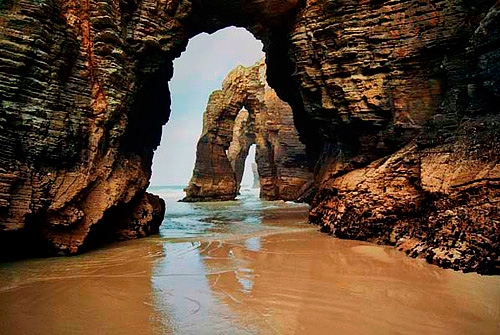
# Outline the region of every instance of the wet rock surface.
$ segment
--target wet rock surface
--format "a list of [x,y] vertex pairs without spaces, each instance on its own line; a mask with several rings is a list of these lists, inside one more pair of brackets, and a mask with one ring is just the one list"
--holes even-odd
[[[332,131],[338,138],[323,143],[318,165],[321,170],[316,176],[320,189],[311,209],[311,221],[321,225],[323,230],[341,238],[365,239],[377,243],[394,245],[414,257],[425,257],[429,262],[454,269],[498,274],[500,263],[499,255],[500,217],[498,209],[500,171],[499,166],[499,95],[496,88],[499,82],[500,46],[498,40],[499,18],[499,4],[484,2],[473,9],[464,6],[447,7],[450,3],[436,1],[422,7],[405,8],[401,2],[393,7],[388,4],[368,12],[384,11],[384,15],[376,17],[377,22],[393,27],[383,35],[342,34],[341,39],[358,41],[358,50],[370,46],[375,52],[357,54],[346,63],[366,64],[377,73],[357,68],[359,76],[356,85],[348,84],[357,78],[352,72],[344,78],[334,79],[342,88],[346,119],[342,122],[348,129],[358,123],[357,148],[349,138]],[[374,89],[378,103],[369,103]],[[364,43],[377,36],[379,44]],[[385,57],[380,58],[385,46],[390,46]],[[394,19],[390,22],[380,22],[388,15]],[[383,58],[385,68],[378,67]],[[420,29],[407,29],[418,24]],[[375,81],[378,77],[383,78],[378,85]],[[370,61],[359,58],[376,57]],[[387,120],[382,117],[387,110]],[[342,102],[337,98],[329,101]]]
[[213,92],[209,100],[204,116],[203,132],[198,143],[196,162],[191,180],[186,190],[186,196],[182,201],[219,201],[235,199],[239,191],[246,159],[251,145],[256,144],[256,152],[255,156],[260,188],[260,197],[269,200],[297,200],[303,187],[312,177],[305,150],[305,146],[301,143],[293,122],[293,117],[291,107],[279,99],[276,94],[267,84],[265,74],[266,67],[263,60],[250,67],[238,66],[225,78],[222,89]]
[[[313,201],[309,221],[320,225],[322,230],[341,238],[367,240],[375,243],[391,245],[413,257],[425,257],[429,262],[447,268],[491,274],[499,273],[498,254],[500,246],[499,205],[500,200],[499,193],[500,181],[498,177],[500,144],[499,119],[495,118],[480,124],[473,121],[464,122],[456,139],[448,143],[432,147],[421,147],[421,142],[415,141],[391,156],[375,161],[364,168],[358,169],[327,181]],[[477,132],[479,126],[486,132]]]

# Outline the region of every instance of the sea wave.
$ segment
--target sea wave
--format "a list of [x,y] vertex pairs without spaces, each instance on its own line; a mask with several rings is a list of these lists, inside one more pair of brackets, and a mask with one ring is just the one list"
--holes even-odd
[[155,194],[165,199],[167,199],[166,198],[179,200],[185,197],[185,193],[184,190],[186,186],[175,185],[172,185],[168,186],[151,186],[148,188],[148,192]]

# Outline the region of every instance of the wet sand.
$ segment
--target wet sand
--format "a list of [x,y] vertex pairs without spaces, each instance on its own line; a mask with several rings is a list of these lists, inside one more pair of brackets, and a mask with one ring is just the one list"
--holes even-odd
[[[338,240],[320,233],[313,227],[302,224],[308,212],[303,208],[264,210],[261,219],[262,229],[234,232],[235,226],[221,223],[212,235],[172,239],[159,237],[121,243],[71,258],[37,259],[0,264],[0,334],[299,334],[499,334],[500,277],[488,277],[445,270],[408,257],[393,249],[355,241]],[[224,229],[233,233],[223,235]]]
[[0,308],[0,334],[498,334],[500,287],[499,277],[487,277],[444,270],[407,257],[391,249],[357,242],[337,240],[309,229],[298,232],[273,234],[246,238],[239,240],[173,243],[156,240],[128,242],[119,246],[70,259],[31,260],[26,264],[17,263],[9,269],[4,265],[1,269]]
[[[249,329],[258,324],[256,333],[263,334],[498,334],[499,326],[500,282],[497,277],[483,277],[473,274],[464,274],[440,269],[418,260],[410,259],[393,249],[350,241],[341,241],[313,232],[269,236],[249,244],[249,240],[231,243],[202,245],[206,266],[213,275],[209,276],[210,287],[222,301],[241,317],[244,326]],[[260,245],[259,251],[250,246],[255,244]]]

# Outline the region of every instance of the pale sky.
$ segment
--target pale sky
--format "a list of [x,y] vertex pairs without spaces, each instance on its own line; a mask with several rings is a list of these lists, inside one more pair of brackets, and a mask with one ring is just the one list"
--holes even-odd
[[164,126],[161,144],[155,153],[151,185],[155,186],[168,185],[187,185],[191,176],[194,166],[196,146],[202,127],[202,118],[209,96],[213,91],[221,88],[222,82],[228,73],[239,64],[246,66],[252,65],[264,56],[261,42],[256,40],[250,33],[243,29],[231,27],[219,31],[211,35],[204,33],[191,39],[186,51],[179,58],[174,61],[174,75],[170,83],[172,101],[170,121]]

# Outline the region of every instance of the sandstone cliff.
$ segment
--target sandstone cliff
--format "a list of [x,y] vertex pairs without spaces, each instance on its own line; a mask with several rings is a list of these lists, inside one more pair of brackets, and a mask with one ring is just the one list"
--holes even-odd
[[169,114],[168,81],[172,74],[172,60],[180,54],[191,36],[233,25],[246,28],[265,44],[268,83],[292,107],[294,120],[311,164],[316,164],[315,183],[320,189],[313,203],[310,219],[337,236],[394,244],[414,255],[426,257],[428,261],[457,269],[497,272],[499,263],[498,163],[500,87],[500,2],[493,0],[464,1],[460,0],[307,0],[269,1],[175,0],[87,0],[83,1],[41,0],[11,0],[0,2],[0,218],[2,235],[7,231],[28,232],[42,238],[54,249],[76,252],[94,227],[118,228],[105,217],[116,208],[132,212],[151,198],[142,201],[150,174],[151,158]]
[[238,66],[224,80],[222,90],[214,91],[209,100],[204,116],[203,132],[198,143],[196,161],[192,178],[186,190],[186,197],[182,201],[199,201],[232,200],[237,196],[243,175],[245,162],[251,145],[256,144],[256,162],[260,187],[260,197],[269,200],[297,200],[301,191],[312,179],[312,174],[309,168],[304,146],[300,141],[293,123],[292,109],[277,97],[276,93],[267,84],[265,76],[265,63],[261,61],[250,67]]
[[361,239],[393,245],[413,256],[425,257],[428,261],[446,267],[490,273],[499,271],[500,226],[499,199],[500,171],[499,96],[500,65],[499,2],[481,1],[472,6],[456,1],[411,1],[365,2],[359,6],[341,7],[319,1],[310,1],[311,5],[304,8],[292,33],[293,48],[297,66],[295,76],[306,79],[299,83],[307,118],[312,123],[321,122],[319,128],[323,135],[318,150],[316,181],[321,188],[312,205],[311,221],[320,224],[323,230],[339,237]]
[[[0,3],[0,229],[4,238],[19,237],[18,246],[23,249],[40,244],[50,252],[77,253],[93,231],[116,231],[119,236],[134,236],[156,231],[162,216],[162,200],[145,194],[151,173],[152,156],[161,136],[161,127],[168,120],[170,100],[168,82],[172,75],[172,60],[184,50],[190,37],[204,31],[211,32],[230,25],[245,26],[263,39],[267,39],[275,25],[290,21],[295,13],[296,1],[266,1],[246,2],[167,0],[64,0],[7,0]],[[125,221],[140,225],[124,235],[122,224],[110,218],[118,211],[131,214]],[[144,213],[139,221],[135,213]]]

